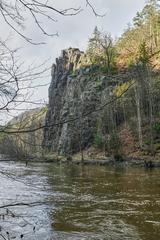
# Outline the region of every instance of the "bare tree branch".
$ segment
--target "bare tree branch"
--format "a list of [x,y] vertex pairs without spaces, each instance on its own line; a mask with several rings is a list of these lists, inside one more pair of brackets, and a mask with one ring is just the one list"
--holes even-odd
[[[44,125],[34,128],[31,129],[30,127],[26,128],[18,129],[17,131],[17,128],[11,128],[11,129],[7,127],[1,129],[0,132],[6,133],[9,134],[15,134],[19,133],[20,134],[32,132],[38,131],[38,130],[46,128],[50,128],[50,127],[62,125],[69,122],[73,122],[79,119],[79,117],[74,117],[76,118],[73,118],[49,125]],[[135,84],[135,81],[133,81],[118,97],[114,97],[113,99],[109,101],[97,108],[96,108],[92,111],[82,114],[82,116],[80,117],[84,118],[96,112],[102,111],[106,106],[111,104],[115,102],[121,98],[122,98],[125,93]]]
[[107,14],[98,14],[97,12],[89,0],[86,0],[86,6],[89,6],[93,12],[96,17],[103,17]]

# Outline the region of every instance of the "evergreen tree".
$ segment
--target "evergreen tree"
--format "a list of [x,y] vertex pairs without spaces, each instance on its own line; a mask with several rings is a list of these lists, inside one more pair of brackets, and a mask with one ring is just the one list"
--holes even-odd
[[89,40],[87,51],[87,55],[88,55],[92,64],[99,64],[100,62],[102,49],[100,44],[101,40],[101,32],[99,31],[97,25],[95,28],[92,36]]
[[[126,30],[119,41],[118,42],[117,46],[120,53],[120,61],[123,61],[125,66],[126,65],[135,64],[139,55],[139,47],[141,43],[145,42],[146,48],[150,57],[155,56],[155,58],[160,56],[156,55],[156,53],[160,51],[160,8],[158,4],[159,1],[155,0],[149,0],[141,12],[137,12],[137,16],[133,19],[133,23],[132,27]],[[123,54],[123,59],[122,57]]]

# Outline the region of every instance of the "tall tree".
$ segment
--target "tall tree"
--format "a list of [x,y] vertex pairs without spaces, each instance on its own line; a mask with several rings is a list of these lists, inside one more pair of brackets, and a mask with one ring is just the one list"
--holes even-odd
[[89,56],[91,63],[96,64],[100,64],[101,60],[102,51],[102,47],[100,43],[101,41],[101,32],[99,31],[97,25],[94,30],[91,38],[89,39],[87,51],[87,55]]

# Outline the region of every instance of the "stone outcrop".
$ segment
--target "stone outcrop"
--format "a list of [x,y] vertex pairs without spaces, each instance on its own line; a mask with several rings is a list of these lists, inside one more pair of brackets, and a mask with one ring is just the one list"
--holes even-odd
[[44,141],[43,145],[50,151],[56,152],[60,154],[71,154],[80,150],[88,147],[93,144],[95,136],[101,116],[101,111],[94,111],[97,109],[107,101],[107,97],[113,88],[118,84],[127,81],[131,79],[132,73],[127,74],[122,72],[120,75],[110,76],[99,72],[96,68],[97,66],[90,64],[86,54],[77,49],[70,48],[62,51],[61,56],[57,59],[55,64],[53,64],[51,73],[52,77],[51,84],[49,90],[49,100],[48,111],[46,117],[46,127],[44,133]]
[[[49,90],[49,101],[48,112],[46,118],[46,128],[44,134],[44,145],[50,150],[57,152],[61,154],[72,153],[80,150],[80,148],[84,148],[93,143],[96,126],[98,115],[97,113],[90,114],[86,116],[84,116],[88,113],[93,111],[98,106],[100,102],[101,96],[99,89],[102,85],[94,74],[91,73],[91,66],[89,66],[87,58],[85,54],[77,49],[70,49],[66,50],[63,50],[60,58],[56,59],[56,63],[52,67],[52,79],[51,84]],[[76,118],[78,120],[71,121]]]

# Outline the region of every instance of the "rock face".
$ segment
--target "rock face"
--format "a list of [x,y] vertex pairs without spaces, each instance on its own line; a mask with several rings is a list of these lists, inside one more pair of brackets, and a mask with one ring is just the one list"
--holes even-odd
[[59,59],[56,59],[56,63],[52,67],[52,73],[51,71],[52,79],[51,84],[49,90],[49,101],[48,112],[46,118],[46,127],[44,133],[44,144],[47,149],[62,154],[71,154],[78,151],[82,148],[87,147],[93,143],[96,130],[97,124],[98,113],[94,113],[90,114],[89,113],[94,111],[94,109],[98,107],[101,101],[101,93],[98,89],[103,88],[103,78],[100,79],[93,71],[93,67],[89,66],[87,58],[85,54],[77,49],[70,49],[66,50],[63,50],[61,55]]
[[[122,72],[116,75],[110,75],[102,73],[98,66],[91,64],[84,53],[77,49],[71,49],[63,50],[61,56],[56,60],[56,64],[53,64],[51,73],[52,77],[51,84],[49,90],[49,100],[48,111],[46,117],[46,127],[44,131],[44,139],[43,144],[47,150],[62,154],[72,154],[92,145],[95,139],[95,136],[101,127],[102,120],[104,126],[103,111],[105,109],[100,107],[104,105],[111,99],[112,91],[116,86],[129,80],[136,76],[136,71],[134,70],[126,72]],[[101,111],[97,111],[98,108]]]

